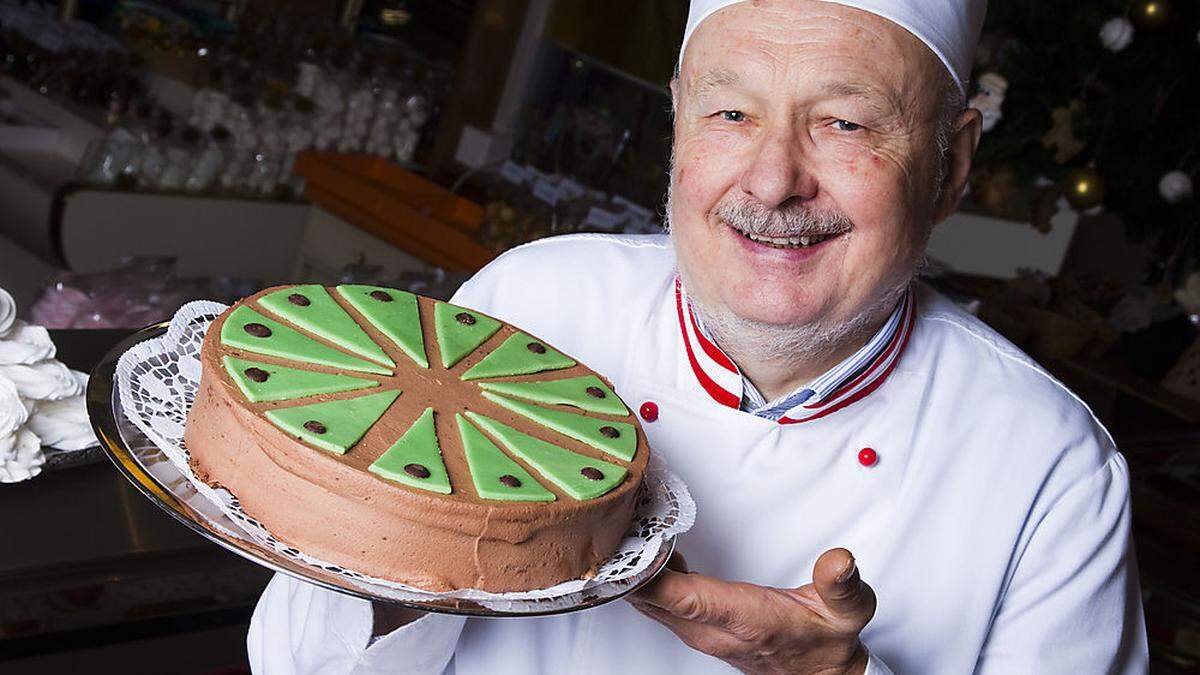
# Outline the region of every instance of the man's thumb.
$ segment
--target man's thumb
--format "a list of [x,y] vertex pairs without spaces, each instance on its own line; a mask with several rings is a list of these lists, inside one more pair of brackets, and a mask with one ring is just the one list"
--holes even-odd
[[817,593],[825,605],[838,618],[859,624],[859,628],[866,625],[873,616],[875,609],[875,596],[871,588],[863,582],[853,555],[843,547],[827,551],[821,555],[814,566],[813,583]]

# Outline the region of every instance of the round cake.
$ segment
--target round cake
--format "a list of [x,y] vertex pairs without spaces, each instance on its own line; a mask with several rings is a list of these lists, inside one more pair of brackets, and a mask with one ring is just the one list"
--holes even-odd
[[200,386],[187,419],[185,440],[192,468],[201,481],[230,490],[244,511],[287,545],[345,569],[433,591],[473,588],[496,592],[538,589],[591,574],[615,549],[628,530],[649,454],[643,429],[607,381],[542,340],[480,312],[389,288],[361,285],[271,287],[234,305],[211,324],[202,345]]

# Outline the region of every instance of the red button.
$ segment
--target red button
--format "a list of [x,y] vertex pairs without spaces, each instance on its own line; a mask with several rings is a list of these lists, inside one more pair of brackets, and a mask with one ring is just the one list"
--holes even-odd
[[878,455],[874,449],[868,447],[862,449],[858,454],[858,459],[861,465],[865,467],[870,467],[876,464],[878,460]]
[[657,404],[651,401],[646,401],[640,406],[639,413],[642,418],[647,422],[653,422],[657,420],[659,412]]

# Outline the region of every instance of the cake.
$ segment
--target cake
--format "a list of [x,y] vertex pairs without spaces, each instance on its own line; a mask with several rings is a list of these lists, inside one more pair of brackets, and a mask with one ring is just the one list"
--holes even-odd
[[643,430],[608,382],[582,364],[534,336],[480,312],[389,288],[361,285],[272,287],[236,303],[210,324],[201,349],[201,380],[186,423],[185,442],[197,478],[230,491],[246,513],[288,546],[348,570],[433,591],[473,588],[496,592],[538,589],[589,575],[612,554],[628,530],[649,455]]

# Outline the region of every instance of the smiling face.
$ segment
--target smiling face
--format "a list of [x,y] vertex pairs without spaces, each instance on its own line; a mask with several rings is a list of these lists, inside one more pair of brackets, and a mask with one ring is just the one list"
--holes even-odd
[[673,83],[676,119],[669,219],[680,270],[688,290],[722,342],[721,326],[759,326],[766,330],[843,333],[881,321],[916,268],[932,223],[949,213],[937,200],[940,156],[935,141],[946,81],[945,67],[923,43],[896,24],[860,10],[812,0],[761,0],[736,4],[704,20],[690,39],[678,81]]

